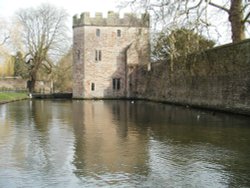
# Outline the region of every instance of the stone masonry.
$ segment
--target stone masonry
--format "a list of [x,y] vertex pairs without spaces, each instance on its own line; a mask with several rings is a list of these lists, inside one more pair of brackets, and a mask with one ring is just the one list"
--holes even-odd
[[142,62],[145,64],[149,63],[149,55],[150,51],[149,44],[149,15],[143,15],[139,18],[132,14],[125,14],[123,18],[119,18],[119,14],[110,11],[105,19],[101,13],[96,13],[94,17],[90,17],[90,13],[86,12],[81,14],[80,19],[76,16],[73,17],[73,98],[91,99],[92,98],[126,98],[133,97],[130,92],[130,87],[133,87],[133,81],[130,75],[135,67]]
[[174,60],[173,70],[171,70],[171,66],[169,61],[167,61],[156,63],[152,63],[150,72],[148,71],[147,66],[143,65],[136,68],[130,76],[135,80],[135,85],[130,92],[135,93],[137,99],[145,99],[189,106],[198,107],[231,112],[241,114],[250,115],[250,39],[248,39],[238,43],[229,44],[211,49],[197,54],[192,54],[186,57],[180,57]]

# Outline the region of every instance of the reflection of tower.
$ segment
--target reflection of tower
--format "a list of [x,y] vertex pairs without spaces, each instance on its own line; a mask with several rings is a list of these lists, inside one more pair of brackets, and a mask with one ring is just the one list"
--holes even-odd
[[76,175],[84,175],[112,173],[126,173],[131,174],[135,173],[140,174],[144,174],[148,172],[148,152],[147,141],[143,138],[145,135],[136,134],[136,132],[133,128],[126,114],[129,114],[126,101],[116,102],[118,101],[79,101],[77,102],[73,101],[73,112],[77,117],[74,122],[75,142],[75,150],[74,163],[76,167]]
[[140,63],[148,64],[149,60],[149,15],[143,15],[139,18],[132,14],[125,14],[124,18],[120,18],[118,14],[113,12],[109,12],[107,18],[104,18],[101,13],[96,13],[95,17],[90,17],[90,13],[86,12],[81,14],[80,18],[74,16],[73,21],[73,98],[110,98],[129,97],[129,83],[131,84],[127,78],[130,73],[128,69],[128,65],[136,65]]
[[[85,167],[84,151],[85,146],[84,135],[85,135],[84,112],[83,103],[75,100],[72,101],[73,119],[73,126],[75,138],[75,146],[74,150],[75,150],[73,163],[76,167],[77,170],[74,172],[78,175],[83,173],[84,165]],[[78,170],[79,168],[79,172]]]

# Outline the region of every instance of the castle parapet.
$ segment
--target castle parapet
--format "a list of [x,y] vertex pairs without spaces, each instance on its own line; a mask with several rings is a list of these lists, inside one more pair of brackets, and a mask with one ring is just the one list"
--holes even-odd
[[121,19],[119,14],[112,11],[109,11],[107,17],[108,18],[104,18],[102,14],[102,13],[99,12],[95,13],[95,17],[90,17],[90,13],[89,12],[85,12],[80,15],[80,19],[76,14],[73,18],[73,28],[75,27],[88,26],[115,26],[137,27],[149,27],[149,15],[147,14],[142,14],[140,18],[136,15],[131,13],[125,13],[123,19],[122,17]]

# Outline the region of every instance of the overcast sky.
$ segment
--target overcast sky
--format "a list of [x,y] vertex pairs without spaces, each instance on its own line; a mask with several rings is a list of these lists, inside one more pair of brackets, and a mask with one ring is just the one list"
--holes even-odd
[[[118,5],[125,0],[0,0],[0,18],[11,18],[11,16],[13,16],[15,12],[21,8],[24,8],[35,7],[41,4],[42,3],[48,3],[54,5],[58,7],[63,8],[67,11],[70,17],[69,18],[67,25],[71,28],[72,24],[72,16],[76,14],[80,15],[82,12],[86,12],[87,11],[91,13],[91,17],[92,15],[93,17],[95,12],[103,12],[104,16],[106,16],[108,11],[112,10],[115,11],[120,11],[121,15],[125,12],[129,12],[132,10],[123,10],[125,9],[119,10]],[[224,41],[228,41],[228,39],[224,39],[225,36],[228,36],[225,38],[230,38],[230,33],[228,33],[228,28],[224,27],[223,25],[224,31],[225,32],[221,32],[219,39],[215,39],[221,41],[221,43],[224,43]],[[220,26],[222,26],[224,22],[227,22],[227,15],[222,18],[218,19],[218,17],[214,20],[215,25]],[[222,1],[220,0],[215,0],[218,1]]]
[[121,0],[0,0],[0,16],[2,17],[6,17],[10,18],[17,10],[21,8],[36,7],[36,6],[41,4],[42,3],[47,3],[63,8],[68,12],[71,17],[76,14],[80,14],[79,15],[83,12],[88,11],[92,13],[93,14],[96,12],[104,12],[104,16],[109,10],[119,11],[118,10],[117,6]]

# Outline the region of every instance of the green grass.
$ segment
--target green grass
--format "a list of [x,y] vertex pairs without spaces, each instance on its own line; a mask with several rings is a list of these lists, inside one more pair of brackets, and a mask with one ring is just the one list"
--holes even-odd
[[27,98],[27,93],[22,93],[6,92],[0,92],[0,103],[2,103],[12,101],[23,99]]

